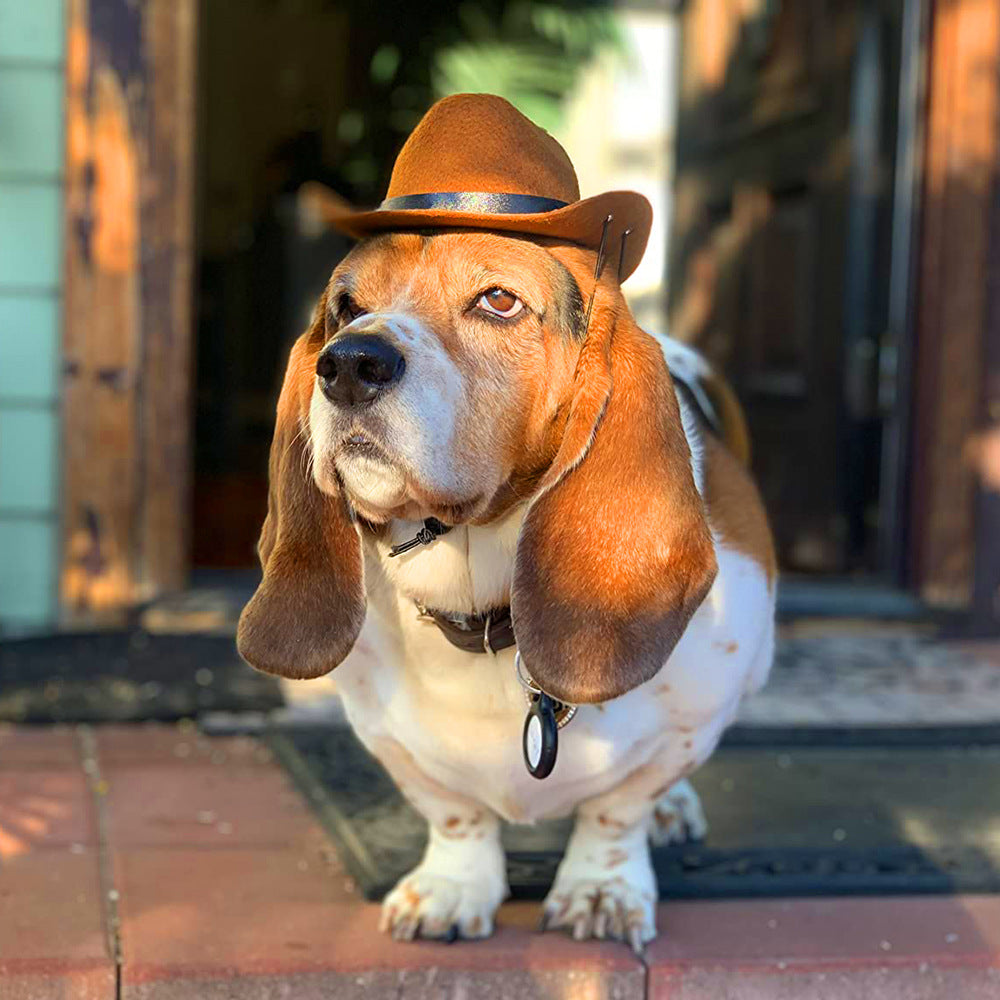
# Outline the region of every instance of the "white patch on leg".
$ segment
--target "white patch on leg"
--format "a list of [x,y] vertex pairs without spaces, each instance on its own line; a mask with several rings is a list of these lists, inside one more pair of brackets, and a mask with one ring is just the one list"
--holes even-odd
[[459,840],[432,828],[427,850],[423,861],[397,884],[383,901],[380,928],[399,940],[411,940],[417,937],[454,939],[458,937],[470,939],[488,937],[493,931],[495,912],[508,893],[504,855],[500,845],[498,823],[494,816],[482,819],[478,831],[470,831]]
[[649,824],[649,835],[651,843],[655,846],[664,846],[674,843],[703,839],[707,832],[708,826],[700,800],[695,790],[686,779],[681,779],[668,790],[656,803]]
[[644,822],[612,833],[599,832],[594,824],[579,820],[552,887],[543,905],[543,925],[549,928],[565,928],[578,940],[610,937],[628,942],[637,953],[656,936],[656,919],[657,887],[651,863]]

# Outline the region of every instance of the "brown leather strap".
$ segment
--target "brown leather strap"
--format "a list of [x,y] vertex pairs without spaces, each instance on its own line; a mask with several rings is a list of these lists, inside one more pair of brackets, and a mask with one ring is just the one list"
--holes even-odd
[[421,609],[423,614],[434,621],[448,641],[464,651],[477,653],[496,652],[514,646],[516,642],[509,605],[478,615],[467,615],[443,612],[433,609]]

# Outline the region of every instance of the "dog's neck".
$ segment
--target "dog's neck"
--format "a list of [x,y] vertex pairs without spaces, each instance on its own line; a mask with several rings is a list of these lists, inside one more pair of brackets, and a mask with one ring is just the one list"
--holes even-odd
[[508,604],[517,542],[527,505],[519,505],[495,522],[487,525],[457,525],[429,545],[422,545],[394,558],[389,556],[391,547],[412,539],[422,526],[420,522],[394,520],[387,525],[374,544],[385,577],[401,593],[419,605],[462,614],[479,614]]

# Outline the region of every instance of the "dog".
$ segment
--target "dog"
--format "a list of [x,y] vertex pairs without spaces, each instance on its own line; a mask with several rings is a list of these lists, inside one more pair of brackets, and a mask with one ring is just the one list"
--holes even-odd
[[259,545],[263,581],[241,617],[237,646],[250,665],[284,677],[317,677],[334,669],[349,723],[430,825],[426,854],[383,902],[381,927],[400,939],[487,937],[508,887],[499,826],[575,814],[575,826],[543,910],[543,924],[582,938],[614,936],[639,950],[656,935],[657,891],[648,844],[706,832],[700,804],[686,778],[710,755],[745,695],[764,684],[772,660],[776,567],[766,515],[746,466],[746,431],[734,397],[693,349],[638,328],[619,287],[640,258],[648,234],[649,204],[627,191],[580,200],[571,163],[556,142],[498,97],[461,94],[432,107],[401,151],[385,203],[371,213],[333,207],[332,221],[361,240],[334,271],[308,329],[293,346],[279,400],[270,463],[269,507]]

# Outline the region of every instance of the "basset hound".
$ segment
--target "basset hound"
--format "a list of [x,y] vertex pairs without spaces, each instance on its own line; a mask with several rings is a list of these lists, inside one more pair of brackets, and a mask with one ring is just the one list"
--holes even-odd
[[[543,922],[580,938],[614,936],[639,949],[655,936],[657,892],[648,843],[705,834],[705,819],[688,777],[710,755],[745,695],[764,684],[772,658],[776,567],[767,519],[745,464],[748,443],[737,403],[696,352],[675,341],[647,334],[636,325],[610,267],[594,285],[595,251],[557,241],[494,232],[445,231],[381,233],[363,241],[336,267],[307,332],[293,346],[278,405],[270,465],[269,509],[258,547],[264,578],[239,623],[239,652],[254,667],[288,678],[312,678],[333,670],[350,725],[430,825],[425,857],[384,900],[381,927],[401,939],[488,936],[508,888],[499,822],[526,823],[575,813],[575,827],[544,908]],[[558,758],[545,780],[538,780],[541,725],[526,724],[543,696],[558,723]]]

